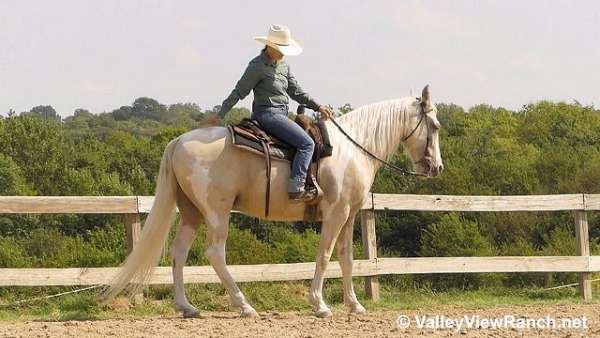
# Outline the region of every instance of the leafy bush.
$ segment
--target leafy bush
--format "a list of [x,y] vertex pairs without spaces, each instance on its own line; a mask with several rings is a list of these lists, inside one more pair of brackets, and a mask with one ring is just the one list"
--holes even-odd
[[269,242],[274,246],[275,262],[285,263],[308,262],[314,261],[316,256],[316,249],[319,243],[319,236],[314,230],[310,229],[307,230],[302,233],[298,233],[290,229],[279,227],[274,229],[269,238]]
[[491,256],[495,254],[495,250],[486,237],[480,233],[478,223],[462,219],[457,213],[450,213],[443,216],[435,223],[430,224],[421,236],[419,255],[422,256],[444,257],[455,256]]
[[12,238],[0,237],[0,268],[19,268],[31,266],[25,256],[25,252],[23,247],[20,242],[21,241],[16,241]]
[[35,192],[33,186],[26,181],[22,174],[21,168],[8,156],[0,153],[0,195],[31,195]]
[[[489,256],[495,255],[496,251],[487,238],[481,234],[477,223],[460,217],[455,213],[450,213],[443,216],[436,222],[428,226],[421,236],[419,255],[424,256],[450,257]],[[445,289],[452,288],[469,289],[491,284],[500,280],[498,275],[481,274],[448,274],[446,275],[435,275],[430,278],[431,282],[430,287],[436,289]]]

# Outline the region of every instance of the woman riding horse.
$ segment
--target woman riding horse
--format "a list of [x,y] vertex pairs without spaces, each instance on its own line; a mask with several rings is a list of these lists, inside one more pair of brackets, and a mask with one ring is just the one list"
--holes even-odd
[[[264,194],[267,181],[247,179],[250,175],[265,171],[264,161],[253,154],[233,146],[227,128],[211,127],[192,130],[172,140],[166,147],[161,160],[154,202],[145,222],[138,242],[103,294],[103,300],[106,304],[124,289],[131,295],[141,292],[144,285],[156,277],[154,269],[162,258],[177,207],[181,215],[180,222],[171,250],[175,308],[183,313],[183,317],[198,317],[200,312],[187,299],[184,286],[184,265],[201,224],[206,223],[205,255],[228,293],[232,307],[239,310],[242,316],[258,317],[258,313],[248,302],[226,263],[226,248],[231,210],[236,210],[251,217],[264,217]],[[328,317],[333,314],[324,299],[323,287],[328,265],[335,245],[342,277],[344,303],[352,314],[360,314],[365,312],[355,293],[352,279],[353,263],[353,225],[358,212],[371,201],[370,189],[383,160],[391,157],[401,145],[408,153],[418,177],[436,177],[443,171],[439,140],[440,122],[427,85],[420,98],[408,97],[383,101],[358,108],[337,119],[338,129],[331,128],[330,138],[335,147],[331,156],[321,160],[320,167],[323,197],[319,204],[321,228],[313,279],[307,296],[316,317]],[[280,137],[289,142],[304,131],[295,132],[297,126],[287,119],[287,94],[298,101],[309,103],[309,107],[318,109],[325,118],[332,112],[318,105],[299,89],[286,64],[281,61],[282,55],[298,53],[300,49],[289,38],[289,31],[281,26],[273,26],[269,36],[258,40],[268,45],[261,55],[251,62],[244,76],[224,106],[222,114],[253,88],[255,92],[253,116],[273,133],[280,132]],[[291,171],[288,163],[277,161],[273,163],[272,191],[273,197],[268,221],[296,221],[305,218],[305,205],[288,199],[288,178],[305,178],[299,168],[302,155],[297,155],[295,171]],[[305,197],[301,185],[294,182],[293,186],[301,199]],[[334,126],[332,120],[324,123]],[[252,270],[259,275],[263,272]]]
[[260,54],[250,61],[244,73],[229,96],[224,100],[218,115],[222,118],[238,101],[244,99],[252,89],[254,93],[251,118],[259,122],[265,131],[296,148],[296,152],[293,160],[291,175],[288,182],[288,195],[290,200],[306,202],[315,198],[316,192],[304,190],[308,169],[314,150],[315,143],[304,130],[287,117],[289,97],[315,111],[320,112],[322,117],[326,119],[332,116],[333,112],[328,106],[320,105],[305,92],[301,88],[292,74],[289,66],[282,58],[287,55],[297,55],[301,53],[302,49],[298,42],[292,39],[288,27],[281,25],[271,25],[267,36],[254,38],[265,45]]

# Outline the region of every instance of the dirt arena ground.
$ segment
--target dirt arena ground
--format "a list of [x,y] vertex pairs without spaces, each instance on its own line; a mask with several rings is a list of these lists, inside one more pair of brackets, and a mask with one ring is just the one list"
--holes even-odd
[[[386,311],[372,312],[362,316],[349,315],[337,310],[332,318],[320,319],[303,312],[275,312],[261,313],[261,319],[243,319],[230,312],[205,312],[199,319],[183,319],[179,317],[149,317],[137,319],[115,319],[96,321],[77,321],[55,322],[29,321],[0,321],[0,337],[76,337],[80,338],[97,337],[281,337],[289,338],[296,337],[308,338],[313,337],[498,337],[600,337],[600,305],[557,305],[552,307],[527,306],[511,307],[497,307],[489,309],[464,309],[452,307],[445,307],[434,310]],[[500,329],[466,328],[459,330],[418,328],[414,317],[427,316],[432,319],[437,315],[454,319],[477,314],[481,320],[513,316],[517,319],[534,319],[550,317],[559,322],[564,318],[586,320],[587,329],[548,329],[524,329],[516,328]],[[409,316],[410,328],[398,328],[397,319],[401,315]]]

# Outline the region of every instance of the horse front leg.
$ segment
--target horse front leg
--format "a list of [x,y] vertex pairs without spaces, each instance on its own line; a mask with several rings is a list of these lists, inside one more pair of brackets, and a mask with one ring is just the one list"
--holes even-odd
[[349,211],[345,206],[342,211],[334,212],[332,216],[325,220],[323,220],[319,245],[316,260],[315,274],[312,281],[308,299],[313,307],[313,313],[318,317],[323,318],[332,316],[332,312],[323,300],[323,287],[324,275],[334,247],[336,239],[339,234],[342,227],[345,223],[348,217]]
[[356,212],[354,212],[342,228],[337,244],[337,250],[339,262],[342,271],[343,277],[344,299],[344,303],[348,308],[351,313],[360,314],[366,313],[365,308],[358,302],[353,286],[352,276],[353,260],[353,229]]

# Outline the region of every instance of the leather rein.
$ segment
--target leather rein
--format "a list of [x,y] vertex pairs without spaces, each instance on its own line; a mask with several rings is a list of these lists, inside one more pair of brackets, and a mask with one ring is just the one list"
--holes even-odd
[[[381,159],[367,149],[351,137],[337,122],[332,116],[330,119],[335,126],[339,129],[341,133],[357,147],[367,154],[370,157],[376,160],[381,163],[385,166],[402,175],[417,176],[426,177],[429,175],[417,173],[400,167]],[[404,142],[410,138],[416,131],[420,126],[427,113],[433,111],[433,109],[426,110],[421,102],[421,110],[420,117],[419,121],[413,130],[405,137],[400,142]],[[427,142],[425,151],[426,153],[429,146],[429,134],[427,137]],[[424,157],[416,163],[422,162],[426,160],[427,154],[425,153]]]

